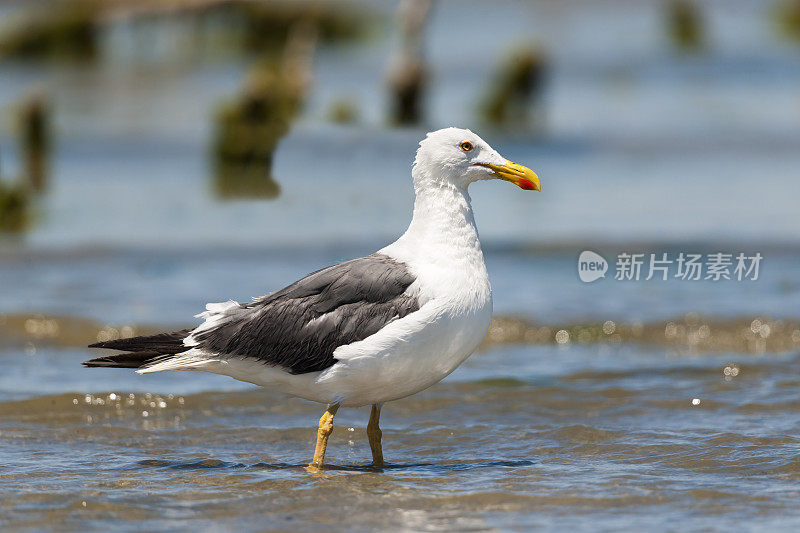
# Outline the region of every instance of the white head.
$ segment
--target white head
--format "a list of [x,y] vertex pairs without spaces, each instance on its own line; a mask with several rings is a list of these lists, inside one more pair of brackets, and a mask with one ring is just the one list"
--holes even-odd
[[416,187],[426,183],[441,185],[448,183],[465,190],[470,183],[481,180],[494,179],[502,179],[513,183],[526,190],[540,190],[540,183],[537,175],[527,167],[512,162],[503,157],[477,135],[469,130],[451,127],[431,132],[421,142],[416,155],[413,173]]

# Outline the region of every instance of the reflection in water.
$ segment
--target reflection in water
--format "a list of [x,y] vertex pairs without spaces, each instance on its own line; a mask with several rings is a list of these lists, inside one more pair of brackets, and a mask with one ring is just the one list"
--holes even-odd
[[274,199],[280,195],[280,186],[271,175],[271,153],[269,157],[265,157],[261,160],[254,160],[248,163],[224,163],[220,162],[216,163],[213,183],[215,196],[220,199]]
[[[325,464],[322,473],[335,472],[373,472],[396,471],[402,470],[411,472],[418,471],[437,472],[441,473],[463,471],[478,469],[509,467],[521,467],[534,465],[532,461],[524,460],[509,461],[505,460],[495,460],[493,461],[468,461],[449,463],[416,462],[412,463],[385,463],[382,468],[374,467],[372,463],[364,464]],[[158,468],[178,470],[232,469],[265,470],[285,470],[296,471],[301,474],[307,471],[308,463],[267,463],[261,462],[250,464],[213,459],[185,462],[154,459],[149,459],[136,462],[137,466],[149,468]]]
[[23,231],[28,227],[31,220],[31,199],[27,189],[17,184],[11,184],[4,181],[0,174],[0,233],[19,233]]

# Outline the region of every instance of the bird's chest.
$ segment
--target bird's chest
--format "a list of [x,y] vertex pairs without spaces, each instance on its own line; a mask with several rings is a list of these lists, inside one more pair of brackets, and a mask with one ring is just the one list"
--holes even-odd
[[490,324],[493,308],[491,285],[479,247],[466,253],[462,250],[458,257],[449,257],[446,261],[430,263],[418,268],[417,287],[421,309],[429,308],[429,322],[418,335],[430,349],[420,350],[426,359],[425,366],[436,368],[448,374],[471,354],[484,338]]
[[436,383],[454,371],[480,344],[488,330],[492,314],[492,298],[487,276],[474,272],[470,275],[456,272],[449,276],[444,276],[440,273],[427,277],[423,274],[417,278],[421,309],[401,319],[391,323],[378,333],[363,341],[339,348],[334,355],[340,362],[321,376],[320,380],[335,385],[337,400],[344,405],[359,405],[384,402],[414,394]]
[[482,341],[489,327],[492,314],[491,295],[486,299],[478,301],[474,298],[470,299],[467,305],[444,304],[440,302],[432,302],[428,307],[421,310],[427,317],[426,323],[401,346],[396,346],[394,351],[385,358],[385,365],[378,381],[385,380],[387,387],[396,388],[394,397],[400,397],[415,393],[436,383],[451,373],[470,356]]

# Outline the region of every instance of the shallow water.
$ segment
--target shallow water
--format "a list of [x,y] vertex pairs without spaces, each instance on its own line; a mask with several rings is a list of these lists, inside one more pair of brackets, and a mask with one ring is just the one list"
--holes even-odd
[[[0,443],[3,513],[0,525],[19,528],[99,529],[134,520],[137,528],[249,528],[307,530],[322,527],[421,529],[524,528],[536,525],[551,529],[584,522],[579,516],[591,516],[592,530],[646,525],[668,530],[677,516],[699,528],[767,529],[800,525],[796,503],[800,478],[796,355],[738,356],[734,354],[689,357],[638,348],[503,347],[476,355],[448,381],[416,396],[386,405],[382,423],[388,468],[378,471],[369,468],[365,429],[367,410],[341,409],[328,452],[329,470],[314,476],[302,470],[312,451],[319,407],[297,400],[286,400],[262,390],[191,393],[196,375],[184,374],[144,387],[165,393],[128,393],[144,379],[103,370],[91,374],[100,391],[109,380],[121,386],[113,392],[48,394],[0,404]],[[78,364],[83,353],[60,353],[61,364]],[[206,383],[233,384],[213,375]]]

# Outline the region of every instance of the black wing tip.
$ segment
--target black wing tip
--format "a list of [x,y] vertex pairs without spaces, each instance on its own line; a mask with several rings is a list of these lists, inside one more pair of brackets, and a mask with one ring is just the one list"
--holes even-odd
[[192,329],[188,328],[179,331],[167,332],[151,335],[127,337],[103,341],[90,344],[87,348],[99,348],[133,352],[146,351],[151,351],[163,353],[178,353],[183,346],[184,339],[191,333]]
[[108,367],[119,366],[119,364],[108,358],[98,358],[96,359],[88,360],[83,362],[82,365],[86,367]]
[[172,354],[161,354],[154,352],[132,352],[126,353],[116,354],[84,361],[82,365],[86,367],[128,368],[133,369],[138,369],[149,365],[157,361],[170,358]]
[[91,348],[102,348],[115,349],[120,350],[125,348],[119,347],[124,344],[128,341],[135,338],[132,337],[128,338],[122,338],[92,343],[86,347]]

